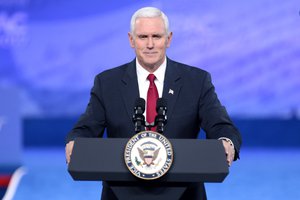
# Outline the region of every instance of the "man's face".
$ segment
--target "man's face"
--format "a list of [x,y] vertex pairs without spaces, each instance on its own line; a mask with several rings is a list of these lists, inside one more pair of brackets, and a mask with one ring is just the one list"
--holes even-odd
[[136,20],[135,29],[133,33],[134,34],[128,33],[131,47],[135,49],[136,56],[140,64],[147,70],[152,72],[156,70],[164,61],[166,53],[166,48],[168,48],[170,44],[172,36],[172,32],[168,35],[166,32],[165,26],[161,17],[155,17],[153,18],[139,18]]

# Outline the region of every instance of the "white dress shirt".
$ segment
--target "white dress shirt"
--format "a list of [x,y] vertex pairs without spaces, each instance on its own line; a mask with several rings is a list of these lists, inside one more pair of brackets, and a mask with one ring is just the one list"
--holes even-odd
[[[150,82],[147,78],[150,73],[140,65],[137,59],[136,60],[136,67],[137,75],[139,90],[140,98],[146,99],[144,100],[147,101],[147,94],[150,83]],[[161,66],[153,73],[155,76],[156,77],[155,81],[154,81],[158,91],[159,98],[161,98],[162,97],[164,81],[165,74],[166,68],[166,57],[165,59]]]

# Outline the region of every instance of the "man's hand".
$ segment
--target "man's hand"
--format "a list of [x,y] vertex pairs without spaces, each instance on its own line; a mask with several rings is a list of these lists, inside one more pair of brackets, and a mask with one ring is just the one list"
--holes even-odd
[[223,145],[225,149],[225,151],[227,158],[227,162],[230,167],[234,159],[235,154],[235,150],[233,146],[229,141],[223,140],[222,141]]
[[74,141],[71,141],[67,143],[65,148],[66,160],[66,161],[68,165],[70,161],[70,156],[71,156],[74,144]]

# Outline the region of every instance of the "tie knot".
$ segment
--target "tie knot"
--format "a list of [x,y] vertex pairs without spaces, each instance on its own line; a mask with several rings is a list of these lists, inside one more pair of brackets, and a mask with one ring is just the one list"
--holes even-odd
[[154,74],[149,74],[147,78],[150,82],[150,83],[154,83],[154,81],[156,78]]

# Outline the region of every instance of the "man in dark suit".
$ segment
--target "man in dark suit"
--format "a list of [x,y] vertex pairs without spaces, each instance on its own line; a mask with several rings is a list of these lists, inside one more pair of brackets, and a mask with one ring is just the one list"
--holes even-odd
[[[239,133],[231,121],[225,109],[219,101],[211,81],[209,73],[203,70],[173,61],[166,57],[166,50],[170,45],[173,33],[169,31],[168,18],[159,10],[155,8],[147,7],[139,10],[132,16],[131,23],[131,30],[128,34],[131,47],[135,50],[136,58],[131,62],[101,73],[97,75],[91,93],[90,101],[85,112],[67,137],[66,154],[67,163],[69,162],[73,147],[75,137],[101,137],[106,129],[108,137],[121,138],[130,138],[135,134],[132,119],[135,100],[139,97],[147,99],[147,91],[150,83],[147,78],[149,74],[154,74],[158,96],[166,99],[168,103],[168,122],[165,127],[164,134],[167,138],[197,138],[201,127],[205,131],[207,139],[218,139],[222,140],[227,156],[227,161],[230,166],[239,156],[239,151],[241,143],[241,138]],[[183,195],[182,199],[206,199],[205,190],[203,184],[193,184],[187,188]],[[105,182],[103,188],[102,199],[116,199],[114,194]]]

